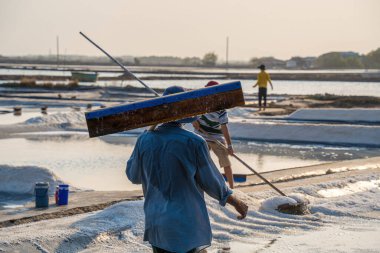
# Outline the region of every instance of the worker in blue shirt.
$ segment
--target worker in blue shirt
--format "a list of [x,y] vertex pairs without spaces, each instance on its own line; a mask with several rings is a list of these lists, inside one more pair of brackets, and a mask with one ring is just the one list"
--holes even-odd
[[[151,244],[154,252],[160,253],[171,252],[198,252],[211,245],[212,236],[210,223],[204,197],[204,192],[219,202],[223,206],[227,203],[232,205],[239,214],[238,219],[244,219],[248,210],[248,206],[232,194],[232,190],[228,188],[222,176],[211,159],[207,145],[204,139],[198,135],[182,128],[182,123],[190,123],[195,119],[187,119],[163,124],[153,131],[146,131],[139,136],[132,154],[127,163],[126,173],[130,181],[135,184],[142,184],[144,196],[145,227],[144,240]],[[173,86],[165,90],[164,95],[183,92],[183,87]]]

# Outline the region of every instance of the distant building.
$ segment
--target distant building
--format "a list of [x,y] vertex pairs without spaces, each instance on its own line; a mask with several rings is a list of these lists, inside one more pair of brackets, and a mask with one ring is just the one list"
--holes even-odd
[[250,60],[250,64],[255,67],[259,66],[259,65],[263,64],[269,69],[282,69],[286,66],[286,62],[281,60],[279,60],[273,57],[263,57],[261,58],[253,58]]
[[291,69],[297,68],[298,69],[307,69],[312,68],[316,59],[316,57],[292,57],[290,60],[286,61],[286,68]]
[[294,60],[289,60],[287,61],[286,62],[286,68],[296,68],[297,66],[297,62]]
[[318,57],[305,57],[304,60],[304,68],[309,69],[309,68],[313,68],[315,64],[315,62],[317,58]]

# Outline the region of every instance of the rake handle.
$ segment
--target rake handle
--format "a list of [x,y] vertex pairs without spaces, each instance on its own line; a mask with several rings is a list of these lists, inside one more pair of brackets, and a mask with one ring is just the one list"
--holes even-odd
[[254,173],[260,178],[264,181],[280,194],[280,195],[285,196],[287,195],[280,190],[274,185],[264,177],[256,171],[246,163],[239,157],[237,155],[233,154],[232,156],[234,157],[240,162],[244,165],[250,170]]
[[[256,171],[243,160],[235,154],[232,154],[233,158],[234,157],[246,167],[255,174],[266,183],[279,193],[280,195],[285,196],[287,195],[284,193],[275,186],[259,173]],[[221,144],[221,142],[210,135],[202,129],[200,127],[199,131],[206,135],[210,140],[214,142],[227,151],[229,151],[228,150],[222,142]]]

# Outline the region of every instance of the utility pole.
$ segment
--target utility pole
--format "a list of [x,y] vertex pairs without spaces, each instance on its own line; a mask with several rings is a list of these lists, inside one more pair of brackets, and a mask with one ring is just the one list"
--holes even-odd
[[59,36],[57,36],[57,41],[56,39],[57,47],[57,70],[59,66]]
[[226,67],[228,70],[228,66],[229,62],[228,64],[229,49],[229,38],[227,35],[226,42]]
[[65,67],[67,53],[67,48],[65,48],[63,58],[63,64]]

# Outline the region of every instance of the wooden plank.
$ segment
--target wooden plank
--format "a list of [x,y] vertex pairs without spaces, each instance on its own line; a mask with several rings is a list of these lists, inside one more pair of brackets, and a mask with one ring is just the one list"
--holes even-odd
[[240,82],[234,82],[214,86],[153,99],[143,101],[130,104],[112,107],[98,110],[86,113],[86,119],[90,137],[95,137],[124,131],[128,130],[157,124],[177,120],[237,106],[244,105],[244,98]]

